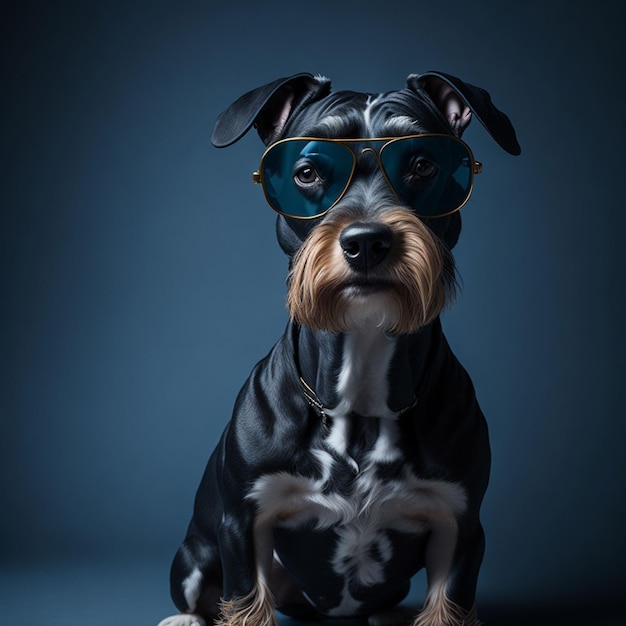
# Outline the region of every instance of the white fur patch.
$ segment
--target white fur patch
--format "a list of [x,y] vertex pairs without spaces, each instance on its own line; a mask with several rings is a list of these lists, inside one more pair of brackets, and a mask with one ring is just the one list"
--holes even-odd
[[366,130],[366,135],[374,138],[375,134],[372,127],[371,120],[371,110],[374,105],[378,102],[382,95],[373,96],[369,95],[366,102],[366,106],[363,113],[364,119],[364,123]]
[[399,436],[396,420],[380,420],[379,425],[379,435],[375,446],[369,456],[370,461],[374,463],[390,463],[400,458],[401,454],[396,444]]
[[203,578],[201,571],[196,567],[184,580],[182,584],[182,588],[185,599],[190,610],[194,610],[196,606],[196,603],[200,593],[202,580]]
[[330,561],[335,574],[345,579],[341,603],[329,613],[333,616],[352,616],[361,604],[348,592],[348,581],[355,581],[366,587],[383,582],[385,565],[393,558],[393,547],[387,533],[390,530],[413,534],[428,531],[436,540],[427,555],[439,562],[432,566],[437,579],[445,578],[449,571],[456,540],[456,517],[466,509],[466,494],[460,485],[444,481],[419,479],[407,466],[397,479],[381,480],[377,473],[377,464],[397,457],[399,453],[395,445],[398,435],[395,423],[387,420],[380,420],[379,436],[360,473],[355,477],[351,493],[346,496],[325,489],[334,465],[333,457],[323,450],[315,450],[323,476],[318,479],[296,476],[283,472],[264,475],[257,479],[247,497],[255,501],[259,510],[256,527],[266,529],[274,525],[293,529],[310,522],[319,530],[334,527],[338,538]]
[[254,500],[259,506],[259,520],[269,520],[283,527],[298,527],[310,521],[316,521],[315,527],[319,530],[329,528],[355,516],[354,504],[335,493],[323,494],[325,480],[296,476],[283,472],[263,475],[256,480],[247,498]]
[[[334,419],[343,416],[347,416],[354,412],[365,417],[396,418],[398,413],[390,410],[387,405],[388,387],[388,372],[395,346],[395,340],[387,335],[382,329],[376,326],[370,326],[358,331],[346,333],[342,365],[337,384],[337,391],[341,400],[337,406],[325,412]],[[343,433],[344,440],[349,438],[348,433]]]
[[353,329],[357,332],[365,332],[369,334],[373,332],[377,332],[382,333],[391,329],[397,324],[399,316],[398,305],[396,300],[386,293],[378,293],[365,296],[353,296],[344,316],[344,321],[347,328]]
[[179,614],[166,618],[159,623],[158,626],[206,626],[206,622],[198,616],[191,614]]
[[326,132],[330,136],[341,137],[345,134],[346,120],[344,116],[334,114],[332,115],[328,115],[322,118],[316,123],[316,127],[318,130]]
[[416,123],[415,119],[408,116],[399,115],[390,118],[384,122],[381,134],[384,136],[405,136],[420,133],[419,125]]

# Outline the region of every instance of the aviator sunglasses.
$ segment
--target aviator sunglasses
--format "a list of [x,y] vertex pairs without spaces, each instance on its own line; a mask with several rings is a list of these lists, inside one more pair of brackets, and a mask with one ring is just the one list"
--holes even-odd
[[[476,161],[469,147],[457,137],[443,134],[420,134],[402,137],[360,139],[288,138],[277,142],[269,147],[262,156],[259,168],[253,175],[253,182],[262,185],[267,202],[278,213],[298,219],[312,219],[324,215],[345,195],[356,169],[358,154],[373,153],[384,176],[399,202],[409,205],[420,218],[442,217],[459,210],[468,200],[472,192],[474,176],[482,171],[482,165]],[[383,142],[378,150],[371,145]]]

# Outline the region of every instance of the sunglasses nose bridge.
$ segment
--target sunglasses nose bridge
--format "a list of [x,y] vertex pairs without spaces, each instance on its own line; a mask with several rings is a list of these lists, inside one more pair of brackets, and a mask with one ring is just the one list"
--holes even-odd
[[384,170],[380,156],[380,152],[381,148],[376,148],[372,146],[366,146],[361,148],[358,154],[357,162],[364,171],[374,171],[374,166],[370,159],[373,157],[376,167],[384,176]]
[[363,155],[368,154],[366,153],[371,153],[375,155],[376,158],[378,154],[377,152],[374,148],[370,146],[366,146],[361,149],[360,154]]
[[400,197],[392,181],[389,177],[382,161],[381,156],[383,149],[390,141],[387,141],[377,148],[370,146],[363,147],[358,154],[362,157],[370,154],[374,157],[376,164],[378,170],[384,179],[385,182],[391,191],[396,201],[400,202]]

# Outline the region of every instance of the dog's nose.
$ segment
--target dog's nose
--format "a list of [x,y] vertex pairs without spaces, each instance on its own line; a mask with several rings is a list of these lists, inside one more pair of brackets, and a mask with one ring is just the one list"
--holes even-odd
[[392,230],[384,224],[365,222],[358,222],[349,225],[340,233],[339,241],[346,259],[351,266],[357,271],[363,272],[373,268],[384,260],[392,245]]

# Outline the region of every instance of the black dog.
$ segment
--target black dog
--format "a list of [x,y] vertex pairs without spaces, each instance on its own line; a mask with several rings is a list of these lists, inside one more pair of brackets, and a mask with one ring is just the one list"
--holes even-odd
[[413,620],[413,626],[476,625],[475,590],[485,543],[478,512],[488,482],[490,455],[487,428],[470,379],[447,345],[438,316],[455,291],[454,263],[450,251],[458,239],[461,223],[459,209],[468,200],[479,165],[459,137],[474,113],[504,150],[517,155],[520,151],[510,120],[494,107],[487,92],[440,72],[409,76],[406,89],[377,95],[351,92],[331,93],[328,79],[302,74],[276,81],[245,94],[218,117],[212,143],[221,148],[239,140],[253,124],[267,147],[255,179],[278,214],[277,240],[290,259],[288,302],[291,320],[282,338],[256,367],[238,397],[232,419],[210,459],[196,497],[193,519],[171,569],[172,596],[182,613],[162,621],[160,626],[183,626],[210,623],[233,626],[275,625],[275,609],[294,617],[345,616],[369,618],[370,624],[386,624],[400,617],[392,609],[407,595],[412,575],[425,566],[428,582],[424,607]]

